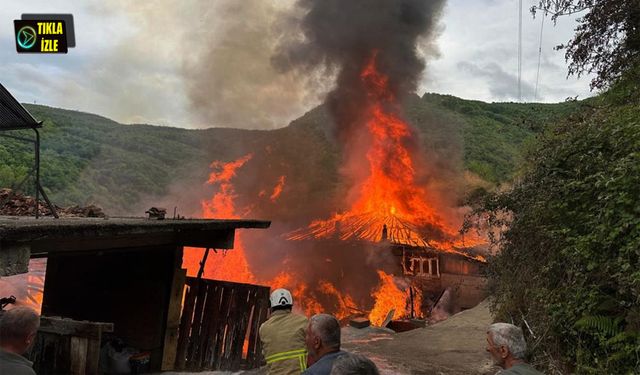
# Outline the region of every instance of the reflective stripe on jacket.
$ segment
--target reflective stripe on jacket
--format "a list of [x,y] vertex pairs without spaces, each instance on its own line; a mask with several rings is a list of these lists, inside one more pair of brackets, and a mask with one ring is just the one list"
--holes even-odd
[[305,331],[308,324],[308,321],[306,317],[283,310],[278,310],[273,312],[271,317],[261,325],[259,332],[264,356],[267,363],[267,373],[270,375],[298,375],[306,369]]
[[273,364],[271,363],[292,359],[297,359],[300,367],[300,372],[306,370],[307,357],[307,353],[306,349],[297,349],[299,350],[294,350],[286,352],[282,352],[271,355],[265,358],[267,364]]

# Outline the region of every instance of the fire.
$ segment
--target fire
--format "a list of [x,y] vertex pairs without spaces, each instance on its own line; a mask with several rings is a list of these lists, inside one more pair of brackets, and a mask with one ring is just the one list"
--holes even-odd
[[290,273],[280,272],[276,277],[267,283],[272,289],[282,288],[286,288],[290,290],[294,298],[294,308],[308,316],[327,311],[318,301],[320,297],[330,297],[335,302],[331,308],[331,312],[340,320],[354,314],[356,304],[348,293],[340,293],[334,285],[328,281],[322,279],[315,288],[309,288],[308,284],[302,281],[298,275],[294,275]]
[[[368,172],[366,178],[356,182],[355,189],[357,198],[346,212],[336,214],[328,220],[315,220],[305,229],[289,234],[288,239],[297,240],[308,238],[325,238],[336,237],[343,240],[356,239],[377,242],[383,240],[405,245],[436,248],[446,251],[456,251],[455,247],[463,244],[456,229],[439,214],[437,198],[418,182],[418,174],[414,160],[413,150],[408,146],[414,136],[412,128],[401,117],[400,107],[389,86],[389,79],[376,68],[377,52],[360,73],[362,87],[366,90],[369,103],[363,111],[366,115],[366,135],[369,140],[365,167]],[[468,236],[464,245],[468,246],[483,242]],[[425,231],[438,234],[437,238],[427,238]]]
[[294,309],[303,312],[307,316],[311,316],[326,311],[323,307],[318,301],[313,294],[313,291],[309,289],[308,285],[304,282],[299,280],[291,291],[294,299]]
[[285,288],[291,291],[294,301],[294,310],[295,310],[308,316],[323,312],[322,306],[315,299],[310,297],[310,291],[306,283],[300,281],[300,278],[296,277],[289,273],[284,272],[280,272],[274,279],[266,283],[273,290],[280,288]]
[[[346,148],[348,161],[360,161],[360,167],[354,183],[348,209],[325,220],[314,220],[307,228],[286,235],[291,240],[328,238],[351,239],[398,244],[457,252],[472,257],[456,249],[460,246],[468,247],[483,241],[476,238],[460,238],[453,222],[460,217],[452,210],[445,210],[440,198],[423,183],[417,151],[412,145],[415,140],[414,130],[402,117],[400,104],[390,88],[389,78],[379,71],[377,65],[376,52],[360,72],[361,87],[367,93],[367,103],[360,109],[362,122],[353,135],[364,147]],[[240,234],[236,234],[236,247],[227,255],[211,254],[204,277],[239,282],[260,283],[273,288],[288,288],[294,296],[294,309],[308,316],[325,311],[332,313],[341,320],[361,311],[351,296],[326,279],[307,284],[304,275],[283,271],[271,280],[257,280],[249,267]],[[380,285],[370,293],[375,302],[368,319],[375,325],[381,325],[391,309],[395,310],[394,317],[401,318],[410,316],[412,310],[420,317],[422,294],[408,287],[400,288],[392,276],[378,269]],[[218,190],[210,200],[202,202],[203,216],[207,218],[219,217],[236,218],[242,215],[235,203],[237,195],[232,182],[238,170],[252,159],[252,153],[235,160],[225,163],[217,161],[211,164],[212,171],[206,183],[217,186]],[[268,198],[276,204],[284,189],[286,178],[283,174],[278,179],[270,195],[268,189],[259,191],[258,198]],[[196,273],[201,256],[184,256],[191,275]]]
[[[381,326],[390,310],[395,310],[394,317],[402,317],[409,316],[410,312],[407,308],[407,293],[402,291],[395,283],[393,275],[387,274],[379,269],[378,273],[380,280],[380,286],[372,292],[372,296],[375,300],[374,306],[369,315],[369,319],[372,325]],[[415,307],[417,300],[414,298],[414,310],[419,312],[419,304],[417,311]]]
[[283,175],[279,177],[277,185],[274,188],[273,192],[270,197],[270,200],[275,203],[275,202],[281,194],[283,190],[285,182],[286,177]]
[[351,315],[355,312],[353,311],[356,305],[350,295],[345,293],[344,295],[339,292],[334,285],[327,281],[321,279],[318,290],[326,295],[334,296],[337,301],[337,305],[333,307],[335,308],[334,315],[339,320],[343,319]]
[[[12,295],[16,297],[16,301],[15,306],[25,306],[30,307],[39,312],[40,312],[42,307],[46,268],[46,259],[30,259],[28,267],[28,273],[4,277],[0,279],[0,297],[8,297]],[[13,308],[10,304],[7,309]]]
[[[236,160],[226,163],[215,161],[210,166],[212,170],[207,183],[218,186],[218,190],[210,200],[201,202],[204,218],[239,218],[235,204],[236,195],[232,180],[236,176],[237,170],[246,164],[254,155],[248,154]],[[210,253],[207,259],[207,266],[203,276],[207,278],[221,280],[248,283],[255,283],[255,278],[248,265],[241,235],[236,233],[234,249],[228,253],[224,251],[216,253]],[[185,248],[185,253],[183,259],[183,266],[186,267],[190,276],[195,276],[199,269],[204,249]]]

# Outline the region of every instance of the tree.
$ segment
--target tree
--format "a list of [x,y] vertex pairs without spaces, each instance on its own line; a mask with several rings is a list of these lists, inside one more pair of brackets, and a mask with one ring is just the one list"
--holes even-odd
[[585,73],[595,73],[596,77],[591,81],[591,88],[603,89],[611,85],[640,60],[640,0],[540,0],[538,6],[531,8],[532,13],[542,12],[546,15],[550,15],[555,22],[558,17],[574,14],[585,13],[579,20],[580,23],[576,29],[576,34],[565,44],[560,45],[555,48],[566,50],[565,59],[570,63],[568,69],[569,76],[575,74],[579,76]]
[[526,156],[527,163],[510,190],[490,194],[478,200],[472,222],[493,228],[492,244],[500,248],[500,252],[488,261],[488,285],[493,298],[493,311],[497,319],[520,324],[530,337],[533,361],[551,373],[608,374],[631,374],[640,372],[640,215],[640,81],[627,77],[639,74],[637,70],[626,73],[604,95],[581,102],[582,107],[566,120],[549,129]]

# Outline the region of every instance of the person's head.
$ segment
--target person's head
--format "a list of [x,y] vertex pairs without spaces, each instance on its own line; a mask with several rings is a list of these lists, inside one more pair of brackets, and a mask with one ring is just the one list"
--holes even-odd
[[341,338],[340,325],[336,318],[328,314],[316,314],[310,318],[308,326],[306,330],[305,343],[310,356],[317,358],[321,358],[324,354],[335,351],[340,350]]
[[270,304],[272,312],[278,310],[286,310],[291,311],[293,304],[293,299],[291,293],[286,289],[281,288],[275,290],[271,293],[270,300]]
[[495,364],[501,367],[506,368],[510,367],[514,361],[524,360],[526,349],[526,343],[521,329],[514,325],[506,323],[496,323],[489,326],[487,333],[487,350],[493,358]]
[[40,317],[34,310],[28,307],[16,307],[4,312],[0,318],[0,347],[4,350],[18,354],[22,354],[29,350],[34,343],[35,339],[40,323]]
[[379,375],[379,372],[375,364],[369,359],[359,354],[346,353],[335,360],[331,371],[330,375]]

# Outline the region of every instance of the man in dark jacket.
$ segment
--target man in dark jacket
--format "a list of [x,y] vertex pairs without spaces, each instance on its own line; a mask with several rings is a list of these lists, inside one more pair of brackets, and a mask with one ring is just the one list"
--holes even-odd
[[25,375],[36,375],[32,367],[33,363],[21,356],[29,350],[34,343],[40,322],[40,317],[33,309],[26,307],[15,307],[10,310],[4,312],[0,318],[0,374]]
[[310,320],[306,330],[305,341],[309,358],[309,364],[312,364],[302,375],[329,375],[335,360],[346,353],[340,350],[341,340],[341,336],[340,325],[336,318],[331,315],[325,314],[316,314]]

